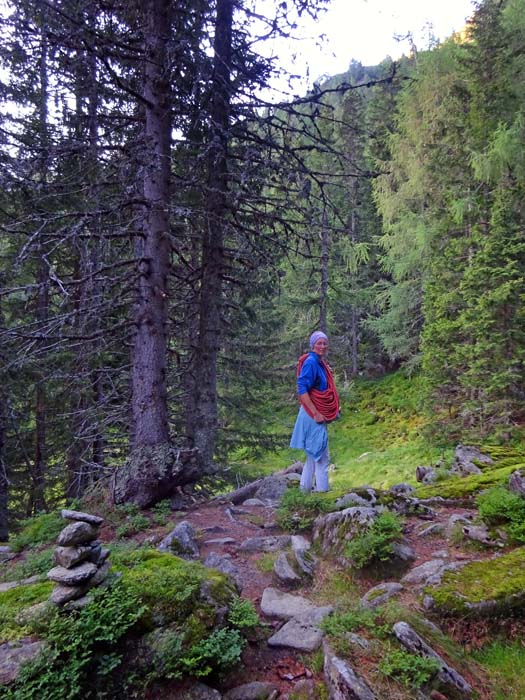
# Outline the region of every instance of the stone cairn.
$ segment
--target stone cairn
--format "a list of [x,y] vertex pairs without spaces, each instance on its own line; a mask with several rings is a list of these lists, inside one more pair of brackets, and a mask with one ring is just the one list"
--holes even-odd
[[100,585],[106,578],[110,569],[109,550],[103,549],[101,543],[98,539],[99,529],[103,521],[101,517],[81,512],[70,510],[61,510],[61,516],[69,522],[60,533],[57,539],[57,546],[54,553],[54,562],[56,566],[48,572],[48,578],[57,584],[51,595],[51,601],[57,605],[62,606],[72,601],[71,605],[75,607],[86,603],[89,599],[86,594],[92,589]]

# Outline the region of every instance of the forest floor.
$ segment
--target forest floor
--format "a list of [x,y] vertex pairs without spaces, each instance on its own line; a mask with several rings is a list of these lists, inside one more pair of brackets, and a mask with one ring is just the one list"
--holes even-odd
[[[284,623],[266,618],[260,608],[262,593],[268,586],[282,588],[273,576],[272,565],[276,554],[272,553],[240,551],[239,545],[248,538],[282,534],[275,522],[275,508],[268,506],[235,506],[227,502],[214,500],[191,508],[177,519],[190,522],[199,534],[200,555],[203,560],[212,552],[229,555],[238,570],[242,587],[241,596],[253,602],[267,631],[266,637],[252,640],[244,650],[241,665],[213,685],[223,692],[236,686],[254,681],[269,681],[280,689],[279,700],[286,700],[298,681],[305,678],[323,681],[322,668],[315,654],[306,654],[290,649],[269,648],[265,639]],[[453,544],[444,536],[419,537],[417,533],[430,524],[415,517],[408,517],[405,524],[405,540],[413,548],[416,558],[410,567],[415,568],[437,556],[446,557],[448,562],[460,562],[492,557],[494,551],[475,548],[469,550]],[[326,589],[325,582],[333,573],[334,562],[321,562],[315,580],[308,586],[296,588],[288,592],[306,597],[320,604],[337,603]],[[452,632],[456,640],[468,650],[483,645],[489,629],[473,629],[458,625]],[[493,697],[487,689],[487,677],[461,670],[481,700],[488,700]],[[436,508],[436,517],[431,521],[445,526],[452,514],[473,517],[477,511],[473,508],[444,508]],[[147,700],[175,700],[180,692],[180,683],[151,689]],[[353,595],[361,596],[380,582],[376,577],[362,575],[352,579]],[[399,599],[400,604],[413,610],[420,609],[420,589],[407,587]],[[392,699],[412,697],[402,691],[390,692]],[[151,539],[151,531],[146,535]]]

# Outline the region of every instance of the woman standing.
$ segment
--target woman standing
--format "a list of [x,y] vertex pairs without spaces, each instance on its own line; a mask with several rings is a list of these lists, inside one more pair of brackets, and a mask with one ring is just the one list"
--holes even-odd
[[314,478],[315,477],[315,491],[329,491],[328,469],[330,460],[328,446],[327,424],[338,417],[340,409],[339,399],[334,383],[332,371],[324,360],[329,346],[327,335],[321,331],[315,331],[310,338],[310,352],[299,358],[297,374],[297,388],[301,404],[291,439],[290,447],[305,450],[306,460],[302,471],[300,489],[309,493],[312,489]]

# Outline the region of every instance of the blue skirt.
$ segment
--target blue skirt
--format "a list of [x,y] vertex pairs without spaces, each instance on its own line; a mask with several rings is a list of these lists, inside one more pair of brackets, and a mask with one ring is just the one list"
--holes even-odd
[[317,422],[309,416],[302,405],[299,411],[291,438],[290,447],[304,450],[308,456],[312,456],[314,460],[318,460],[328,446],[328,436],[326,424]]

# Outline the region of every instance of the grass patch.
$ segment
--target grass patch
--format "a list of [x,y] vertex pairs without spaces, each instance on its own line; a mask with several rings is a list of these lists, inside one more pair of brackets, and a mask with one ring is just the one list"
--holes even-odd
[[494,688],[493,700],[522,700],[525,696],[525,677],[522,671],[525,665],[525,645],[519,640],[511,643],[496,641],[480,650],[474,652],[473,656],[478,663],[486,669],[492,681]]
[[272,573],[275,561],[278,557],[278,553],[272,552],[268,552],[262,554],[255,562],[256,567],[263,573],[268,574]]
[[9,544],[12,550],[16,552],[20,552],[27,547],[32,547],[43,544],[48,544],[54,542],[60,532],[66,524],[58,511],[50,513],[43,513],[20,522],[18,531],[10,539]]
[[280,505],[276,515],[276,521],[279,526],[285,530],[293,532],[299,532],[309,530],[312,526],[315,519],[319,514],[325,513],[335,510],[335,502],[336,498],[332,492],[322,493],[306,493],[295,487],[289,487],[280,501]]
[[[423,433],[430,420],[423,413],[424,392],[421,380],[417,377],[407,378],[400,371],[380,378],[371,380],[358,379],[353,382],[350,388],[341,392],[342,406],[341,418],[329,426],[330,451],[335,470],[329,475],[333,490],[344,491],[365,484],[378,488],[387,488],[393,484],[403,481],[415,482],[415,468],[421,464],[434,464],[442,458],[452,458],[452,447],[431,442]],[[256,476],[266,475],[304,458],[303,452],[287,449],[286,445],[293,428],[297,412],[297,403],[290,401],[284,405],[277,406],[268,420],[273,420],[277,428],[288,436],[280,449],[273,452],[266,452],[262,457],[251,459],[239,452],[233,455],[232,463],[242,478],[251,480]]]
[[0,574],[0,582],[4,582],[19,581],[35,575],[45,575],[54,566],[53,559],[54,548],[49,548],[38,551],[29,551],[24,560],[14,564],[10,563]]

